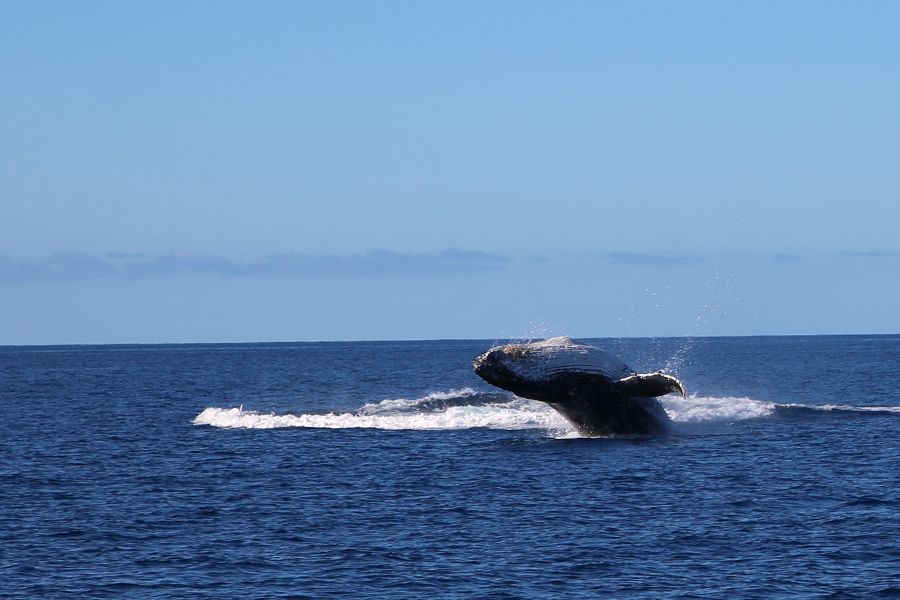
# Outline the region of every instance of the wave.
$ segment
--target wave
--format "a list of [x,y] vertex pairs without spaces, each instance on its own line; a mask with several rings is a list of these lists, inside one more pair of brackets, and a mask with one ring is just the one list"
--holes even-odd
[[[505,430],[546,430],[555,436],[575,437],[579,435],[561,415],[545,404],[520,398],[507,393],[479,391],[471,388],[434,392],[415,399],[400,398],[365,404],[355,411],[342,412],[286,414],[262,413],[237,407],[229,408],[207,407],[193,419],[193,424],[224,428],[255,429],[293,428],[328,428],[332,429],[365,428],[392,430],[452,430],[482,428]],[[725,424],[754,419],[847,413],[858,414],[900,414],[900,407],[782,404],[742,397],[709,397],[692,395],[686,398],[667,396],[660,399],[663,407],[676,426],[700,424]]]
[[461,389],[456,389],[445,392],[434,392],[418,399],[388,399],[375,403],[367,403],[358,410],[356,414],[369,415],[430,411],[443,411],[450,408],[468,406],[491,406],[510,402],[510,395],[503,392],[481,392],[468,387]]
[[797,404],[782,404],[775,406],[775,414],[778,416],[785,416],[787,417],[794,416],[838,414],[853,415],[900,415],[900,406],[863,406],[841,405],[818,405],[820,406]]
[[572,428],[563,417],[542,403],[521,399],[507,394],[478,392],[470,387],[446,392],[435,392],[416,399],[387,399],[377,403],[365,404],[356,411],[320,414],[309,413],[295,414],[267,414],[235,408],[206,408],[193,420],[194,424],[230,428],[263,429],[294,427],[330,428],[369,428],[393,430],[444,430],[482,428],[512,430],[530,429],[567,430]]

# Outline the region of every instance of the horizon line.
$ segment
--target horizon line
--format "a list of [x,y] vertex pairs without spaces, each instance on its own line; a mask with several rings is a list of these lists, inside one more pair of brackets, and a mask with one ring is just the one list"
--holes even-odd
[[[0,349],[87,347],[93,346],[108,347],[171,346],[214,346],[279,345],[302,344],[308,345],[325,344],[376,344],[430,342],[485,342],[491,340],[537,340],[556,336],[530,337],[443,338],[369,339],[273,340],[263,341],[203,341],[181,342],[80,342],[20,344],[0,344]],[[795,333],[773,334],[728,334],[706,335],[672,335],[650,336],[645,335],[629,336],[569,336],[581,340],[644,340],[667,339],[711,339],[734,338],[801,338],[824,337],[857,337],[866,336],[887,337],[900,336],[900,332],[882,333],[858,332],[856,333]]]

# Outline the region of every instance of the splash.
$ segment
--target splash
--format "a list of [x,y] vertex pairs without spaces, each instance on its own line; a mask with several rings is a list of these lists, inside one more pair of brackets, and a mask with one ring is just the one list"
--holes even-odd
[[[481,428],[503,430],[544,430],[554,437],[582,437],[561,415],[545,404],[504,393],[482,392],[471,388],[437,391],[415,399],[399,398],[364,404],[355,411],[320,413],[278,414],[245,410],[241,407],[227,408],[207,407],[193,419],[194,424],[222,428],[255,429],[297,428],[410,430],[456,430]],[[670,395],[660,398],[663,408],[676,426],[707,425],[726,425],[742,421],[772,417],[850,414],[899,415],[900,407],[886,406],[865,406],[780,404],[746,397],[711,397],[692,395],[686,398]]]
[[695,338],[689,337],[684,339],[682,343],[665,362],[661,370],[667,373],[676,373],[685,366],[691,364],[689,357],[692,350],[695,344]]
[[366,428],[392,430],[452,430],[482,428],[506,430],[540,429],[545,430],[568,430],[572,427],[556,412],[544,404],[504,394],[478,392],[470,388],[445,392],[436,392],[417,399],[387,399],[377,403],[367,403],[355,412],[333,412],[325,414],[267,414],[235,408],[206,408],[194,419],[193,424],[227,428],[262,429],[297,427],[341,429],[348,428]]
[[746,397],[705,397],[693,395],[683,398],[672,395],[660,398],[663,407],[674,423],[693,423],[730,422],[768,417],[775,413],[776,404],[769,402],[751,399]]

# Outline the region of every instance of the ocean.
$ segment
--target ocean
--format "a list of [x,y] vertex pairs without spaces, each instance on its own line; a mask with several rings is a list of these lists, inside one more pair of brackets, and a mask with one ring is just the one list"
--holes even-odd
[[831,598],[900,597],[900,336],[855,336],[609,339],[588,340],[642,370],[668,369],[685,383],[689,395],[662,399],[676,427],[668,436],[584,438],[548,407],[490,387],[471,371],[474,357],[501,340],[331,343],[1,347],[0,355],[0,598]]

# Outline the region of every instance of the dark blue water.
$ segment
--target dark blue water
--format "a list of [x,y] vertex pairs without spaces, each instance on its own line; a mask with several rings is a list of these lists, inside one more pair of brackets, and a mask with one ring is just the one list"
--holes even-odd
[[900,591],[900,336],[594,340],[639,369],[671,368],[689,387],[688,399],[667,398],[664,403],[677,427],[665,438],[581,439],[550,409],[489,388],[471,372],[471,359],[492,344],[476,341],[370,343],[0,348],[0,597],[533,598],[631,598],[898,597]]

